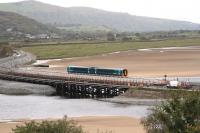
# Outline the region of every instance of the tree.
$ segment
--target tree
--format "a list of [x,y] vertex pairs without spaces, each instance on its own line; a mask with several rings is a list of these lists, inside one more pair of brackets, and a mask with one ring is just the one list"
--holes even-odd
[[132,37],[126,36],[127,37],[123,37],[122,40],[123,41],[131,41],[132,39]]
[[67,120],[67,117],[65,117],[61,120],[53,121],[47,121],[37,122],[33,121],[28,123],[24,123],[26,124],[22,126],[18,126],[14,129],[13,130],[14,133],[85,133],[80,126],[77,126],[75,122],[71,120]]
[[135,36],[139,37],[140,35],[140,33],[135,33]]
[[151,114],[142,120],[142,124],[143,124],[147,131],[147,133],[199,133],[200,131],[200,93],[198,92],[191,92],[190,94],[178,95],[173,96],[173,98],[164,103],[153,108]]
[[108,33],[107,34],[107,40],[110,41],[115,41],[116,39],[116,35],[114,33],[110,32]]
[[140,40],[145,41],[150,40],[148,38],[144,36],[140,36],[139,38]]

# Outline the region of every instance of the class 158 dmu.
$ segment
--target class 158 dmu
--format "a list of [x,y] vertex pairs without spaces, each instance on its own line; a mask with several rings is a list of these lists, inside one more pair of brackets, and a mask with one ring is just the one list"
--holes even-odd
[[67,68],[67,72],[70,74],[81,74],[96,75],[111,76],[118,76],[127,77],[128,75],[128,71],[127,69],[119,68],[107,68],[91,67],[75,66],[68,66]]

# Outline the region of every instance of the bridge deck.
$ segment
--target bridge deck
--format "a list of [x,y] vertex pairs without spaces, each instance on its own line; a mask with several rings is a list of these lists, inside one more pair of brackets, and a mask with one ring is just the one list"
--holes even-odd
[[27,73],[7,72],[6,72],[0,72],[0,79],[7,80],[22,82],[26,82],[30,83],[37,84],[49,85],[55,87],[58,95],[63,96],[71,97],[76,98],[87,98],[92,97],[90,98],[101,97],[110,97],[117,96],[125,92],[129,87],[126,85],[120,84],[116,85],[114,84],[110,84],[99,82],[96,81],[96,82],[89,80],[90,81],[86,80],[83,81],[78,79],[78,80],[73,77],[50,76],[46,75],[31,74]]

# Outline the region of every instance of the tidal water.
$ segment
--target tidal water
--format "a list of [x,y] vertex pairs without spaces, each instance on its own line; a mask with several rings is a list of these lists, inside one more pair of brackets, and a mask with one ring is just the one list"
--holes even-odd
[[149,110],[148,111],[149,106],[141,106],[127,105],[111,103],[103,102],[90,99],[63,99],[59,97],[55,97],[35,96],[14,96],[0,95],[0,120],[21,119],[32,119],[53,118],[62,118],[65,114],[69,117],[91,116],[126,116],[140,118],[145,116],[148,114]]

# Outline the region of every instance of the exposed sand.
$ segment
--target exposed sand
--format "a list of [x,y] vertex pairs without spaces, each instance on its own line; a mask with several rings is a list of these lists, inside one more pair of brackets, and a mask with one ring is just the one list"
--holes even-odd
[[144,49],[131,51],[121,52],[117,52],[95,56],[87,57],[74,58],[58,60],[49,61],[48,64],[49,64],[51,68],[50,69],[64,72],[66,67],[69,65],[86,66],[90,66],[118,68],[127,68],[129,72],[129,76],[140,77],[161,77],[165,75],[166,74],[169,76],[200,76],[200,47],[186,47],[182,48],[173,48],[151,49]]
[[[82,126],[84,130],[89,132],[90,133],[97,133],[99,129],[100,133],[101,132],[112,131],[112,133],[145,133],[145,131],[140,123],[140,120],[138,119],[127,117],[110,117],[104,116],[106,117],[83,117],[71,118],[74,120],[78,122],[78,124]],[[4,122],[0,123],[0,132],[3,133],[11,133],[12,129],[16,127],[16,125],[19,125],[23,124],[23,123],[28,120],[22,120],[23,122],[14,123],[12,122],[7,122],[9,123]]]

